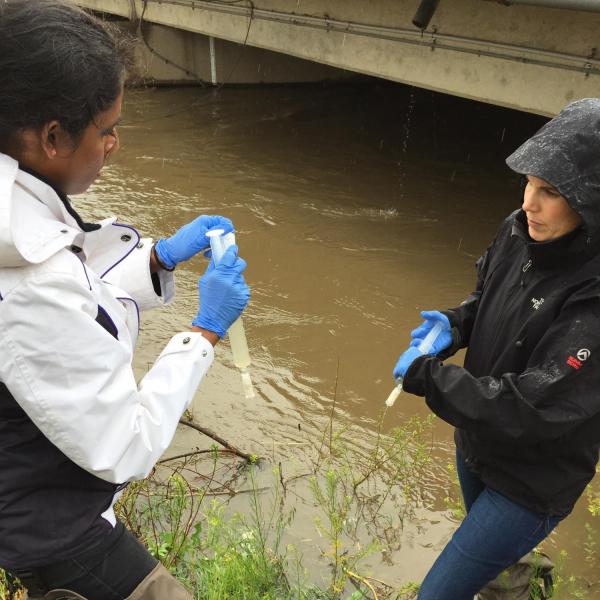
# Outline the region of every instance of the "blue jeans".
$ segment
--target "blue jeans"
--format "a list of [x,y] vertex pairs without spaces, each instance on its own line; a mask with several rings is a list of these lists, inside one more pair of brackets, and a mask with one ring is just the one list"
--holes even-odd
[[485,486],[481,480],[468,469],[461,455],[457,450],[457,471],[465,504],[467,515],[424,579],[417,600],[473,600],[474,595],[506,568],[515,563],[544,539],[560,521],[563,517],[552,517],[528,510]]

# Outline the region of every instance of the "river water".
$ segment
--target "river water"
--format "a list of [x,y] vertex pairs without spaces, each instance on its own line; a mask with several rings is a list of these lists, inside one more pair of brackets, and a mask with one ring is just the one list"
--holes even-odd
[[[246,402],[226,344],[218,347],[216,361],[192,405],[194,418],[246,451],[280,460],[285,474],[302,471],[302,443],[316,443],[328,420],[336,388],[336,423],[351,428],[356,439],[373,435],[392,384],[391,369],[419,321],[419,310],[456,306],[474,286],[474,262],[487,246],[501,220],[520,204],[518,181],[504,165],[504,158],[543,123],[542,118],[392,84],[370,81],[358,85],[254,88],[130,90],[125,100],[120,152],[91,190],[74,203],[89,219],[117,214],[122,221],[134,224],[146,235],[163,237],[201,213],[228,215],[235,222],[241,255],[248,261],[247,278],[253,297],[244,319],[253,361],[251,372],[259,397]],[[446,482],[436,467],[430,473],[431,508],[421,513],[421,528],[407,526],[406,538],[392,566],[375,555],[366,562],[370,573],[395,585],[422,577],[454,527],[443,504]],[[196,258],[178,269],[178,297],[172,306],[146,314],[134,367],[140,378],[174,332],[187,328],[196,310],[196,280],[205,264]],[[555,559],[561,549],[567,550],[566,570],[595,580],[593,568],[585,559],[586,523],[591,520],[582,502],[549,543]],[[399,425],[412,415],[428,414],[423,400],[405,393],[385,416],[384,430]],[[437,419],[433,439],[437,464],[452,461],[452,429]],[[298,539],[319,541],[313,523],[310,502],[299,505],[295,526]],[[206,443],[195,433],[181,430],[170,451],[176,453]]]

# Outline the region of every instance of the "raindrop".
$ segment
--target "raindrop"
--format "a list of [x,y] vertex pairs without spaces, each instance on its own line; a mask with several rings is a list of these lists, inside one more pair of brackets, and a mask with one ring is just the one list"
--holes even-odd
[[[409,100],[403,129],[404,129],[401,147],[402,157],[398,164],[401,165],[405,161],[408,148],[409,137],[410,137],[411,120],[416,104],[416,97],[414,88],[410,88]],[[402,169],[399,177],[400,197],[404,198],[404,186],[406,175],[405,169]]]
[[411,119],[416,103],[416,96],[413,88],[411,88],[410,93],[406,116],[404,126],[404,133],[402,143],[402,153],[405,154],[407,153],[408,144],[410,135]]

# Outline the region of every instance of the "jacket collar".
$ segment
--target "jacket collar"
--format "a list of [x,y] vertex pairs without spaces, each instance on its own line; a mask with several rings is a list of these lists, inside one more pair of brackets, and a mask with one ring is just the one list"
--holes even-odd
[[65,211],[74,219],[78,227],[84,232],[93,231],[100,228],[100,224],[84,222],[80,216],[72,206],[67,195],[63,192],[47,178],[33,170],[23,165],[19,164],[19,170],[44,183],[53,190],[58,198],[62,203]]
[[537,242],[529,236],[525,214],[521,209],[517,214],[513,223],[512,234],[522,239],[526,245],[530,256],[536,266],[544,269],[561,268],[567,265],[586,262],[594,256],[598,254],[599,248],[593,245],[584,227],[580,227],[565,235],[555,239],[543,242]]
[[[43,262],[64,248],[75,247],[83,249],[82,258],[87,261],[94,256],[93,267],[100,273],[105,273],[132,251],[139,240],[139,234],[132,228],[116,224],[114,217],[103,220],[100,224],[86,224],[74,210],[65,196],[38,177],[19,169],[19,164],[12,158],[0,152],[0,267],[17,267]],[[118,245],[113,242],[123,240]]]

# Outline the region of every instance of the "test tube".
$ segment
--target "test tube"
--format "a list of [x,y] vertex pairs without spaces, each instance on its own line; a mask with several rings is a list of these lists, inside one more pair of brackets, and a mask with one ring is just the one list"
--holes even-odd
[[[241,316],[231,325],[227,333],[229,338],[234,364],[240,371],[243,389],[246,398],[249,399],[256,397],[250,376],[247,370],[251,363],[244,327]],[[212,256],[215,266],[219,263],[223,255],[229,246],[235,244],[235,235],[232,233],[227,233],[222,229],[214,229],[207,232],[206,235],[210,241]]]
[[[443,323],[437,320],[436,322],[426,336],[418,346],[419,351],[424,355],[429,353],[433,344],[441,331],[443,327]],[[384,403],[391,408],[402,391],[403,381],[403,377],[396,378],[396,385]]]

